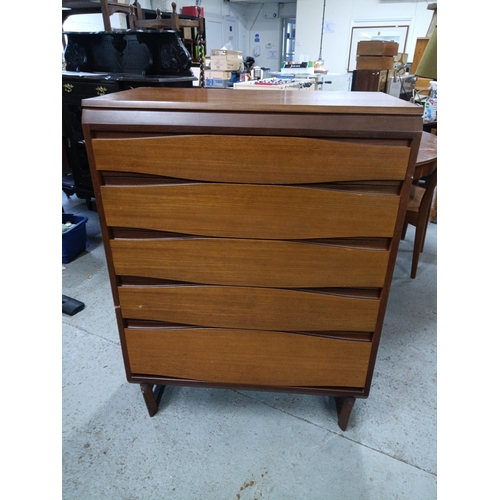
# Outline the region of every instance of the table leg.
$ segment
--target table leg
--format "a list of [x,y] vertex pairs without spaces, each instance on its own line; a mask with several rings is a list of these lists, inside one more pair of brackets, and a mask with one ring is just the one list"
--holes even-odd
[[436,188],[434,197],[431,209],[430,221],[433,223],[436,223],[437,221],[437,188]]

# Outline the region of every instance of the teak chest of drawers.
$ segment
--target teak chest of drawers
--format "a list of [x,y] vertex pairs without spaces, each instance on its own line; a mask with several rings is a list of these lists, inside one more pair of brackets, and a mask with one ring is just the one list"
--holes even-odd
[[110,276],[127,378],[129,382],[139,383],[150,415],[155,415],[164,386],[175,384],[323,394],[335,398],[340,428],[345,429],[355,398],[368,396],[422,127],[421,108],[380,92],[238,92],[233,90],[140,88],[84,100],[82,120]]

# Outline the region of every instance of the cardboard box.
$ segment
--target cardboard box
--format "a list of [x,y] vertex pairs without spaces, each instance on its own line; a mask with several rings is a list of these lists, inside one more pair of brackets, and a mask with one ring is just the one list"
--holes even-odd
[[211,69],[221,71],[235,71],[240,70],[242,64],[242,60],[228,60],[224,58],[220,58],[219,56],[211,56]]
[[224,56],[228,58],[234,58],[238,57],[242,59],[243,55],[242,51],[231,50],[225,49],[211,49],[211,56]]
[[[359,41],[357,47],[357,55],[376,56],[394,56],[398,54],[398,49],[399,45],[397,42],[377,41]],[[373,69],[371,68],[365,68],[368,69]]]
[[[211,52],[211,69],[221,71],[234,71],[238,70],[242,67],[243,63],[243,53],[239,51],[230,51],[214,50],[214,48]],[[220,54],[220,52],[226,52],[226,54]]]
[[236,71],[219,71],[209,70],[204,72],[205,84],[206,87],[215,88],[226,88],[238,80],[238,75]]
[[388,70],[394,68],[394,56],[358,56],[356,60],[356,69],[382,70]]

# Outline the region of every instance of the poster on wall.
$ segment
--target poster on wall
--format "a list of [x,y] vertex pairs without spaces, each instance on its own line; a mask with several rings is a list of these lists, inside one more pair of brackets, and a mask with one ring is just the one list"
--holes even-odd
[[394,25],[390,26],[353,26],[351,32],[351,38],[349,47],[348,66],[348,71],[351,72],[356,69],[356,59],[357,45],[359,41],[372,41],[376,40],[385,41],[392,41],[399,44],[398,52],[403,53],[406,51],[406,47],[409,25]]

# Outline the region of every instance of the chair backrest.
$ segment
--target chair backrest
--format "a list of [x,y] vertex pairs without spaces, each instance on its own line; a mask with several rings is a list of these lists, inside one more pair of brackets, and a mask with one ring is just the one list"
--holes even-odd
[[180,19],[177,10],[177,4],[172,1],[172,13],[170,18],[162,18],[162,11],[159,9],[156,10],[157,15],[155,19],[140,19],[134,15],[135,13],[130,9],[130,26],[132,30],[147,29],[165,29],[178,31],[183,28],[188,27],[193,27],[197,28],[199,33],[203,36],[203,20],[199,16],[198,19]]
[[142,9],[140,3],[136,0],[130,5],[108,0],[101,0],[98,2],[75,0],[63,0],[62,5],[63,9],[62,14],[62,19],[63,23],[69,16],[79,14],[87,14],[102,13],[103,21],[105,31],[111,32],[112,30],[110,17],[116,13],[122,13],[130,16],[133,12],[133,17],[137,19],[142,19]]
[[145,19],[136,17],[132,9],[131,8],[129,18],[130,24],[130,28],[133,30],[147,29],[176,30],[175,25],[173,18],[162,18],[160,9],[156,10],[158,16],[154,19]]

